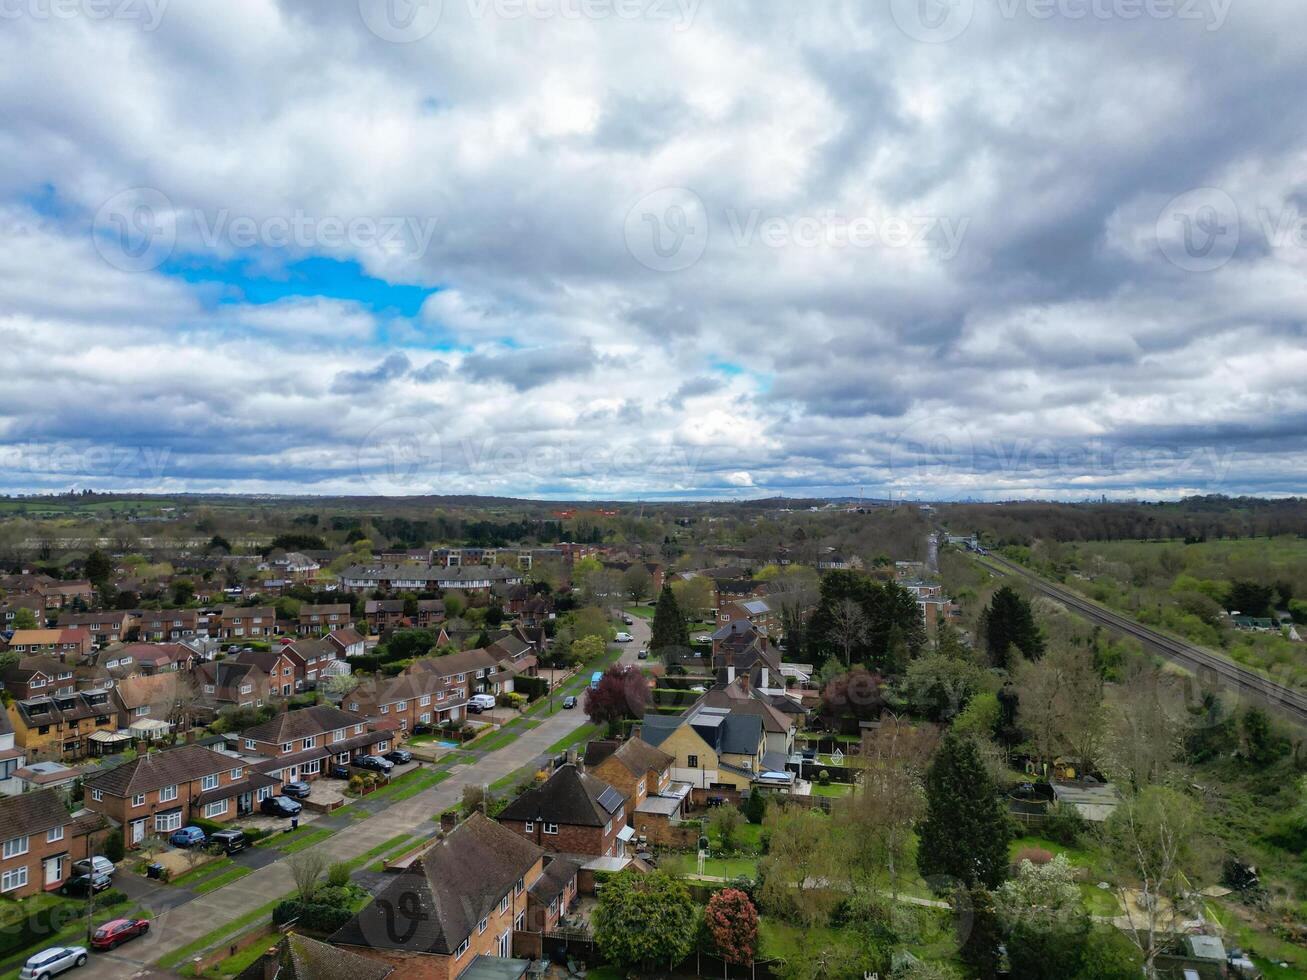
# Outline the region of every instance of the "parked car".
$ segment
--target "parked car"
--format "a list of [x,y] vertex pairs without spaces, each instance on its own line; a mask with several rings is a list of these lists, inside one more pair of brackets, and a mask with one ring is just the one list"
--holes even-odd
[[89,859],[83,859],[73,862],[72,869],[73,874],[83,874],[94,871],[95,873],[112,876],[115,871],[115,865],[105,857],[100,855],[96,855]]
[[303,799],[308,798],[311,794],[311,784],[301,781],[295,781],[284,784],[282,788],[282,795],[296,799]]
[[97,893],[108,889],[113,884],[108,874],[84,873],[69,878],[60,888],[62,894],[72,896],[86,896],[88,892]]
[[216,832],[209,837],[209,843],[211,847],[218,851],[229,855],[244,850],[247,845],[247,841],[243,832],[239,830],[222,830]]
[[629,626],[634,624],[634,620],[632,616],[628,615],[623,615],[622,619],[624,624]]
[[694,643],[704,644],[713,642],[710,634],[701,634],[693,638]]
[[393,763],[381,757],[373,755],[364,755],[354,760],[353,765],[358,768],[381,773],[389,773],[393,768]]
[[149,920],[143,919],[116,919],[104,924],[93,933],[91,944],[93,949],[100,950],[111,950],[125,942],[147,933],[150,926]]
[[483,710],[490,710],[496,708],[496,700],[493,695],[482,693],[473,695],[467,703],[470,709],[474,704]]
[[623,631],[617,633],[614,640],[618,643],[627,643],[633,641],[633,635],[627,632]]
[[411,751],[400,749],[394,749],[384,755],[383,758],[397,765],[409,764],[413,758]]
[[263,799],[260,804],[261,812],[268,815],[285,818],[299,815],[303,807],[301,803],[287,796],[271,796]]
[[201,828],[194,826],[185,826],[173,832],[169,839],[170,843],[184,848],[203,844],[207,837]]
[[348,765],[335,764],[330,767],[329,775],[333,778],[348,780],[352,774]]
[[53,947],[35,954],[27,959],[19,974],[20,980],[44,980],[74,968],[84,966],[87,961],[87,949],[78,946]]
[[562,707],[565,709],[574,709],[577,705],[577,697],[570,695],[563,699]]
[[647,646],[640,649],[637,654],[637,658],[642,660],[647,659],[649,654],[648,648]]

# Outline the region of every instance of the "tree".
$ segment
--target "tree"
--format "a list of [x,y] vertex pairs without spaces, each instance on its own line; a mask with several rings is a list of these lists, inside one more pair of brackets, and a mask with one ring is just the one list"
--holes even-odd
[[969,661],[950,658],[939,654],[929,654],[911,662],[908,667],[902,691],[914,709],[932,721],[943,722],[952,719],[962,711],[985,682],[985,671]]
[[830,626],[827,634],[839,647],[845,667],[852,667],[852,651],[863,646],[870,632],[870,622],[861,605],[851,598],[844,598],[835,603],[830,613]]
[[1015,673],[1020,692],[1019,723],[1029,736],[1029,745],[1034,755],[1043,762],[1049,762],[1064,752],[1073,758],[1082,772],[1090,772],[1098,761],[1107,732],[1107,717],[1103,702],[1103,682],[1094,664],[1092,652],[1084,647],[1058,648],[1040,660],[1022,662]]
[[705,911],[705,926],[716,950],[727,965],[752,965],[757,949],[759,919],[756,907],[745,892],[732,888],[727,888],[712,894]]
[[665,583],[660,595],[653,618],[650,648],[652,653],[673,648],[689,648],[689,636],[688,629],[670,584]]
[[610,877],[605,883],[592,918],[595,939],[609,961],[621,968],[648,971],[674,968],[693,950],[696,933],[696,908],[685,885],[661,871],[644,874],[629,870]]
[[953,720],[952,727],[961,734],[968,735],[981,739],[992,739],[996,734],[1002,715],[1002,710],[998,696],[994,692],[982,691],[974,696]]
[[111,558],[98,548],[91,551],[86,558],[84,566],[84,573],[89,581],[98,588],[103,587],[113,572],[113,566]]
[[735,840],[735,836],[743,820],[743,816],[739,810],[733,806],[725,805],[716,808],[709,820],[709,830],[720,838],[722,850],[732,850]]
[[959,956],[970,971],[969,975],[982,980],[997,980],[1000,963],[1000,949],[1003,939],[993,895],[983,887],[978,885],[967,888],[959,888],[954,892],[953,904],[955,927],[959,941]]
[[178,579],[172,584],[171,595],[172,602],[174,606],[184,606],[190,603],[194,598],[195,593],[193,584],[190,580],[184,579]]
[[1148,658],[1140,656],[1127,661],[1123,671],[1122,681],[1115,691],[1113,710],[1109,717],[1109,732],[1106,753],[1109,774],[1132,791],[1137,791],[1160,780],[1180,751],[1183,726],[1188,719],[1183,694],[1176,679]]
[[970,886],[979,884],[991,889],[1005,878],[1008,861],[1007,848],[1011,830],[998,791],[974,739],[949,731],[944,736],[926,775],[926,816],[921,826],[917,857],[918,867],[924,878],[947,879]]
[[766,800],[758,787],[754,786],[751,790],[749,796],[745,799],[743,809],[744,816],[750,824],[758,825],[762,823],[766,814]]
[[628,718],[641,718],[648,704],[648,684],[640,672],[614,666],[604,672],[597,687],[586,690],[584,710],[591,721],[596,724],[612,724]]
[[1265,617],[1270,615],[1272,605],[1276,596],[1275,586],[1264,586],[1254,582],[1244,581],[1236,581],[1231,584],[1227,597],[1226,604],[1227,610],[1236,611],[1246,616],[1257,617]]
[[215,534],[210,540],[206,548],[206,553],[221,552],[229,555],[233,550],[230,541],[221,535]]
[[1022,862],[1016,877],[1004,883],[996,893],[996,908],[1008,937],[1007,947],[1012,977],[1016,980],[1041,980],[1047,976],[1072,977],[1078,974],[1091,923],[1083,904],[1073,868],[1062,852],[1048,862],[1037,866],[1028,860]]
[[643,565],[637,563],[630,566],[622,575],[622,588],[626,596],[634,603],[640,603],[651,594],[653,585],[653,577]]
[[913,829],[925,813],[924,779],[926,768],[939,738],[932,727],[911,724],[894,716],[887,716],[877,731],[866,739],[862,754],[856,758],[862,766],[862,778],[855,793],[838,815],[851,843],[850,867],[872,878],[882,867],[888,873],[892,898],[897,901],[900,872],[910,850]]
[[993,594],[990,604],[981,612],[980,631],[984,637],[986,650],[992,665],[1006,670],[1010,665],[1011,651],[1014,647],[1029,659],[1038,659],[1043,654],[1043,640],[1035,623],[1030,603],[1008,586],[1002,586]]
[[707,617],[713,602],[713,586],[708,576],[696,575],[687,579],[679,579],[672,584],[672,589],[682,613],[687,620],[701,620]]
[[1116,807],[1105,828],[1111,856],[1121,872],[1117,880],[1138,882],[1139,895],[1126,902],[1126,884],[1119,885],[1119,889],[1130,927],[1127,933],[1141,953],[1148,977],[1156,976],[1155,960],[1178,923],[1168,899],[1178,895],[1182,879],[1193,858],[1198,808],[1184,795],[1168,787],[1150,786]]
[[31,609],[24,607],[20,607],[15,611],[12,623],[13,630],[29,630],[38,628],[36,617]]
[[759,862],[760,885],[757,894],[766,912],[811,929],[829,924],[832,915],[845,896],[831,885],[832,880],[843,874],[839,857],[832,845],[830,819],[820,812],[802,807],[777,806],[769,808],[764,825],[769,841],[768,852]]
[[307,903],[312,901],[318,885],[330,862],[326,853],[319,849],[307,848],[292,855],[288,862],[300,901]]
[[1244,711],[1240,722],[1243,738],[1243,755],[1247,761],[1259,767],[1270,765],[1288,752],[1289,748],[1287,741],[1274,730],[1271,720],[1267,712],[1259,707],[1251,706]]
[[121,830],[113,829],[106,836],[104,844],[104,856],[110,861],[116,863],[122,861],[125,853],[124,839]]
[[1076,980],[1139,980],[1143,972],[1142,960],[1137,950],[1124,938],[1119,930],[1111,927],[1101,927],[1094,930],[1085,944],[1081,960],[1080,972],[1076,976]]
[[[877,582],[862,573],[851,571],[831,571],[821,579],[820,599],[809,621],[805,641],[811,656],[842,653],[846,663],[867,663],[878,669],[893,672],[902,671],[908,660],[922,653],[927,643],[924,621],[914,596],[896,582]],[[860,630],[858,619],[852,614],[850,602],[859,609],[865,619],[865,630]]]

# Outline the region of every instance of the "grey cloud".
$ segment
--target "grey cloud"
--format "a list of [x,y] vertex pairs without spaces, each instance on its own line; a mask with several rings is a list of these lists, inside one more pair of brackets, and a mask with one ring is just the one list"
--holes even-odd
[[599,360],[593,347],[589,343],[510,351],[498,354],[473,354],[465,358],[460,373],[473,380],[487,382],[496,381],[514,388],[520,392],[527,391],[567,377],[583,378],[594,370]]

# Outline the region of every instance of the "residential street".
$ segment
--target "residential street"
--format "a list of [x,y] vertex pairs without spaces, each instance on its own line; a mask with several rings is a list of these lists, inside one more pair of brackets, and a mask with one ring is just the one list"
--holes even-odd
[[[460,801],[467,785],[488,785],[542,758],[549,748],[588,722],[580,706],[575,710],[561,711],[475,764],[453,767],[450,777],[437,786],[389,806],[365,820],[347,820],[341,830],[313,847],[323,849],[333,862],[352,859],[401,834],[416,834],[437,829],[432,818]],[[189,944],[217,928],[293,891],[294,882],[286,859],[277,860],[232,883],[172,908],[156,910],[150,934],[111,953],[95,954],[83,975],[100,978],[127,978],[136,976],[162,957]],[[620,663],[636,664],[636,652],[651,636],[649,621],[634,616],[635,624],[623,628],[634,636],[634,642],[624,645]],[[142,883],[130,889],[134,897],[149,887]]]

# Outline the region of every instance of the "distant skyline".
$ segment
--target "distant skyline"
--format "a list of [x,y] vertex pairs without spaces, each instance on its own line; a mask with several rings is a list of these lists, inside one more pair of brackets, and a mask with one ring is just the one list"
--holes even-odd
[[720,499],[785,496],[959,499],[1171,499],[1198,494],[1285,496],[1307,492],[1307,137],[1296,123],[1307,82],[1307,36],[1293,0],[1053,0],[894,0],[801,7],[690,0],[346,0],[236,0],[223,4],[19,0],[0,14],[0,324],[6,382],[0,389],[0,493],[95,491],[352,495],[480,494],[553,500]]

